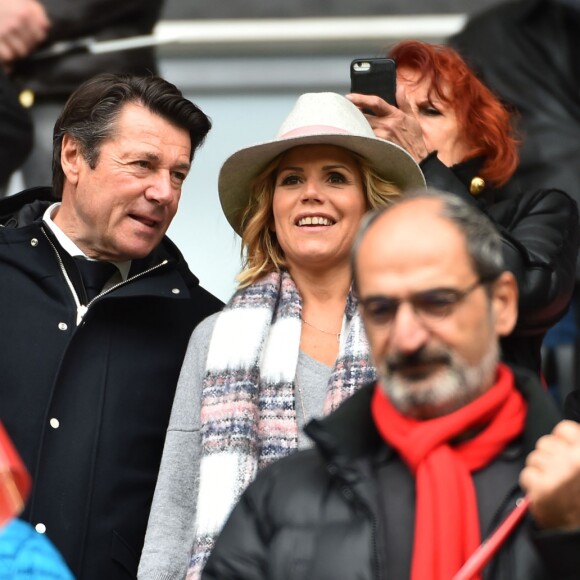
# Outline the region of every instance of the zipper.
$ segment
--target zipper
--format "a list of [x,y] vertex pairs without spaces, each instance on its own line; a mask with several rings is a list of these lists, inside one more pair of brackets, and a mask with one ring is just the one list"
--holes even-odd
[[[487,530],[485,536],[482,540],[483,541],[491,535],[501,523],[510,509],[516,506],[520,500],[525,496],[518,485],[515,485],[507,494],[498,505],[491,520]],[[498,564],[502,548],[499,550],[487,565],[482,575],[482,578],[490,578],[491,573]]]
[[327,465],[327,469],[331,479],[335,478],[340,487],[340,492],[347,502],[359,508],[366,513],[371,527],[370,531],[371,539],[371,552],[373,557],[372,568],[373,573],[372,576],[378,580],[382,579],[382,570],[378,546],[378,530],[377,515],[372,508],[357,492],[352,485],[340,472],[340,468],[332,462]]
[[43,227],[41,229],[43,234],[52,248],[54,252],[62,273],[74,299],[77,313],[76,325],[78,326],[87,310],[87,306],[81,304],[79,298],[67,272],[62,259],[57,249]]
[[142,272],[136,274],[122,281],[103,291],[96,296],[87,304],[86,308],[90,307],[96,300],[118,288],[125,285],[158,269],[164,266],[168,263],[168,260],[164,260],[164,261]]
[[55,253],[60,268],[72,294],[75,302],[77,314],[76,321],[76,325],[79,326],[90,306],[97,300],[109,293],[115,290],[164,266],[168,263],[168,260],[164,260],[160,263],[142,272],[136,274],[124,280],[101,292],[96,296],[86,305],[81,304],[79,298],[67,272],[62,259],[56,247],[44,229],[42,227],[42,232]]
[[343,484],[342,495],[354,505],[357,505],[362,511],[366,512],[371,527],[370,531],[371,537],[371,554],[373,558],[372,564],[371,564],[373,572],[372,576],[378,580],[382,578],[381,566],[380,561],[381,557],[379,553],[377,537],[378,533],[377,515],[369,505],[364,500],[357,496],[357,494],[348,483],[344,482]]
[[502,521],[508,511],[508,508],[515,507],[518,501],[524,497],[523,492],[519,495],[520,490],[519,486],[514,486],[503,498],[494,512],[494,514],[486,531],[486,537],[492,533]]

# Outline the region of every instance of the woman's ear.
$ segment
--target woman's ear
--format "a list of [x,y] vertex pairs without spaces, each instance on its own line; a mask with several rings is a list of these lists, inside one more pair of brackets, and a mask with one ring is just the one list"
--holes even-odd
[[516,279],[512,273],[506,271],[501,274],[492,286],[491,305],[493,310],[495,325],[495,329],[498,336],[506,336],[511,333],[517,322],[518,310],[518,289]]

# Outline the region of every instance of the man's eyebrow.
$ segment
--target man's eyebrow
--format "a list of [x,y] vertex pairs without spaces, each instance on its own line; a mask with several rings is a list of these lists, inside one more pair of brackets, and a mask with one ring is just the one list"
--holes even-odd
[[366,297],[358,299],[362,302],[369,302],[388,301],[397,300],[397,298],[392,298],[394,297],[383,295],[371,295]]
[[141,153],[137,153],[137,157],[143,155],[147,160],[154,161],[159,161],[160,159],[160,155],[156,153],[146,151],[146,152]]
[[[161,158],[159,154],[152,152],[146,152],[142,153],[136,153],[135,156],[139,157],[144,156],[148,161],[159,162]],[[173,166],[172,165],[172,170],[177,170],[189,172],[191,168],[191,163],[187,162],[180,162]]]
[[[411,292],[408,296],[410,297],[439,292],[455,292],[458,290],[452,287],[446,286],[437,286]],[[401,300],[401,298],[383,294],[375,294],[360,299],[366,302],[367,301],[379,301],[384,300],[388,301],[397,300]]]
[[191,167],[191,163],[182,162],[177,164],[171,169],[175,170],[184,171],[188,173],[190,171]]

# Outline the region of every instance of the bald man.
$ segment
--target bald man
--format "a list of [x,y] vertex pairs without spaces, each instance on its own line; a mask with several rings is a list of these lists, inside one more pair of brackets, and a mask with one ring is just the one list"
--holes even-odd
[[[538,438],[551,432],[560,417],[535,376],[500,363],[498,339],[511,331],[517,318],[517,288],[513,275],[505,270],[498,233],[485,215],[455,197],[437,192],[410,194],[391,207],[373,215],[363,224],[353,251],[354,279],[367,335],[380,380],[364,386],[329,417],[311,422],[306,429],[316,448],[286,458],[265,469],[249,487],[230,516],[204,571],[203,578],[261,579],[296,578],[449,580],[524,495],[517,479]],[[580,532],[542,521],[540,531],[531,520],[519,528],[488,565],[488,579],[543,580],[575,577],[580,565]]]

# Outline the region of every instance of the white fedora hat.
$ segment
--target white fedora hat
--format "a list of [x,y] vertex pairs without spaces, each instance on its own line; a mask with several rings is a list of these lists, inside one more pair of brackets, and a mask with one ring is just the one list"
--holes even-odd
[[224,163],[220,171],[218,183],[219,196],[223,211],[230,224],[237,233],[241,234],[241,219],[249,201],[252,182],[276,156],[296,146],[312,144],[325,144],[339,146],[358,154],[367,160],[379,176],[393,183],[402,190],[425,187],[425,179],[418,165],[404,149],[393,143],[376,137],[364,115],[347,99],[339,94],[326,92],[302,94],[283,123],[274,140],[241,149],[230,156]]

